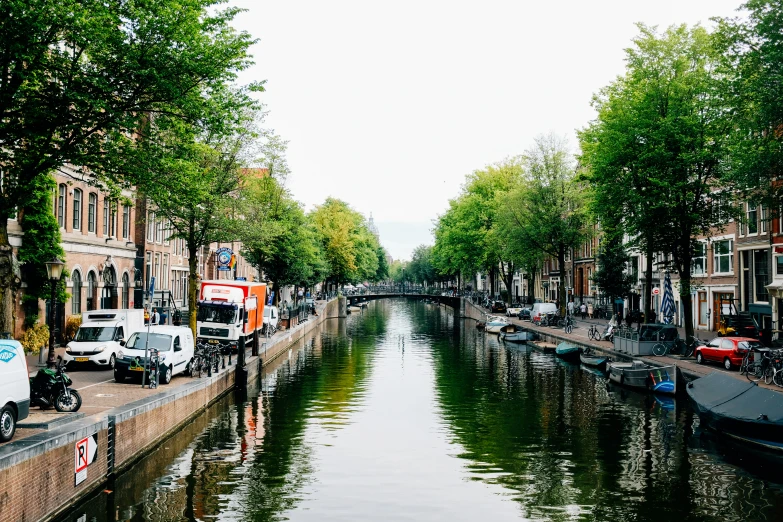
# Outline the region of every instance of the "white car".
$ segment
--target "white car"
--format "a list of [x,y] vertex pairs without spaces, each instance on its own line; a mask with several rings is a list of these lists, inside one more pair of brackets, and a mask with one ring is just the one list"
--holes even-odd
[[145,349],[148,356],[149,348],[158,350],[160,361],[159,383],[168,384],[174,375],[181,373],[190,375],[194,356],[194,344],[192,332],[189,327],[163,326],[151,326],[148,330],[134,333],[118,352],[114,372],[115,381],[124,382],[126,377],[137,372],[142,373],[148,365],[145,356]]
[[509,307],[508,307],[506,311],[506,316],[511,317],[518,317],[519,314],[522,309],[523,308],[521,304],[514,303]]

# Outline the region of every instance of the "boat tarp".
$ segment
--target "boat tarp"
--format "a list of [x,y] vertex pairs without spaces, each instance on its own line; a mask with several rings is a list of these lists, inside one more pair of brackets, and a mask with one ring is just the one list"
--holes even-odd
[[579,347],[563,341],[563,342],[559,343],[556,348],[559,353],[577,351],[579,351]]
[[720,372],[714,372],[707,376],[696,380],[688,385],[687,391],[692,400],[696,402],[700,407],[716,415],[747,422],[759,422],[760,418],[771,423],[783,423],[783,396],[778,392],[763,388],[751,382],[740,380]]

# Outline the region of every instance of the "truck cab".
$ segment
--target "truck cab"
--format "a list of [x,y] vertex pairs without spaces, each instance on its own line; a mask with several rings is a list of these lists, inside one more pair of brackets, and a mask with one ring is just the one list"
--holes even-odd
[[90,364],[115,368],[117,353],[121,346],[121,342],[128,339],[131,334],[144,328],[143,310],[135,309],[119,310],[105,310],[86,312],[83,316],[83,321],[78,330],[74,339],[67,344],[63,360],[67,364],[71,366],[78,364]]
[[213,345],[218,345],[223,350],[236,350],[239,337],[243,334],[243,321],[244,307],[234,303],[214,301],[200,301],[197,314],[198,341]]
[[253,342],[256,332],[260,333],[266,297],[266,284],[257,282],[222,280],[204,280],[201,284],[197,315],[197,342],[199,346],[206,344],[219,347],[223,353],[236,352],[242,340],[247,346]]

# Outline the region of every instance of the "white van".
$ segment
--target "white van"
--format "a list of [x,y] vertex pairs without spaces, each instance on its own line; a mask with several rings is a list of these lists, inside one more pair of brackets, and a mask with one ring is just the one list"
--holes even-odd
[[115,368],[116,355],[121,346],[120,342],[126,340],[133,333],[144,329],[144,309],[116,309],[85,312],[82,316],[82,323],[73,341],[68,342],[63,360],[67,365],[72,366],[85,363]]
[[558,312],[558,305],[555,303],[534,303],[530,314],[530,318],[532,322],[540,321],[542,317],[548,313],[554,312]]
[[159,383],[168,384],[174,375],[181,373],[191,374],[194,355],[194,342],[192,332],[189,327],[182,327],[161,325],[149,327],[149,336],[147,329],[133,333],[117,354],[117,360],[114,369],[114,377],[117,382],[124,382],[126,377],[137,372],[141,373],[146,369],[145,349],[157,349],[160,357],[160,366]]
[[278,307],[269,305],[264,307],[263,316],[263,332],[268,332],[271,334],[275,332],[278,329],[279,315]]
[[11,439],[15,432],[17,422],[26,418],[29,414],[30,398],[30,386],[27,363],[22,345],[17,340],[0,340],[0,403],[3,407],[0,411],[0,441],[5,442]]

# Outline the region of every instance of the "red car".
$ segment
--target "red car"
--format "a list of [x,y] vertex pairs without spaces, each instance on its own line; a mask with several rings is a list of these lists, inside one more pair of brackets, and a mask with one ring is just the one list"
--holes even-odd
[[708,362],[715,362],[722,363],[725,369],[729,370],[740,366],[745,355],[749,349],[762,347],[762,345],[757,339],[745,337],[717,337],[709,342],[705,345],[699,346],[695,350],[697,362],[701,364]]

